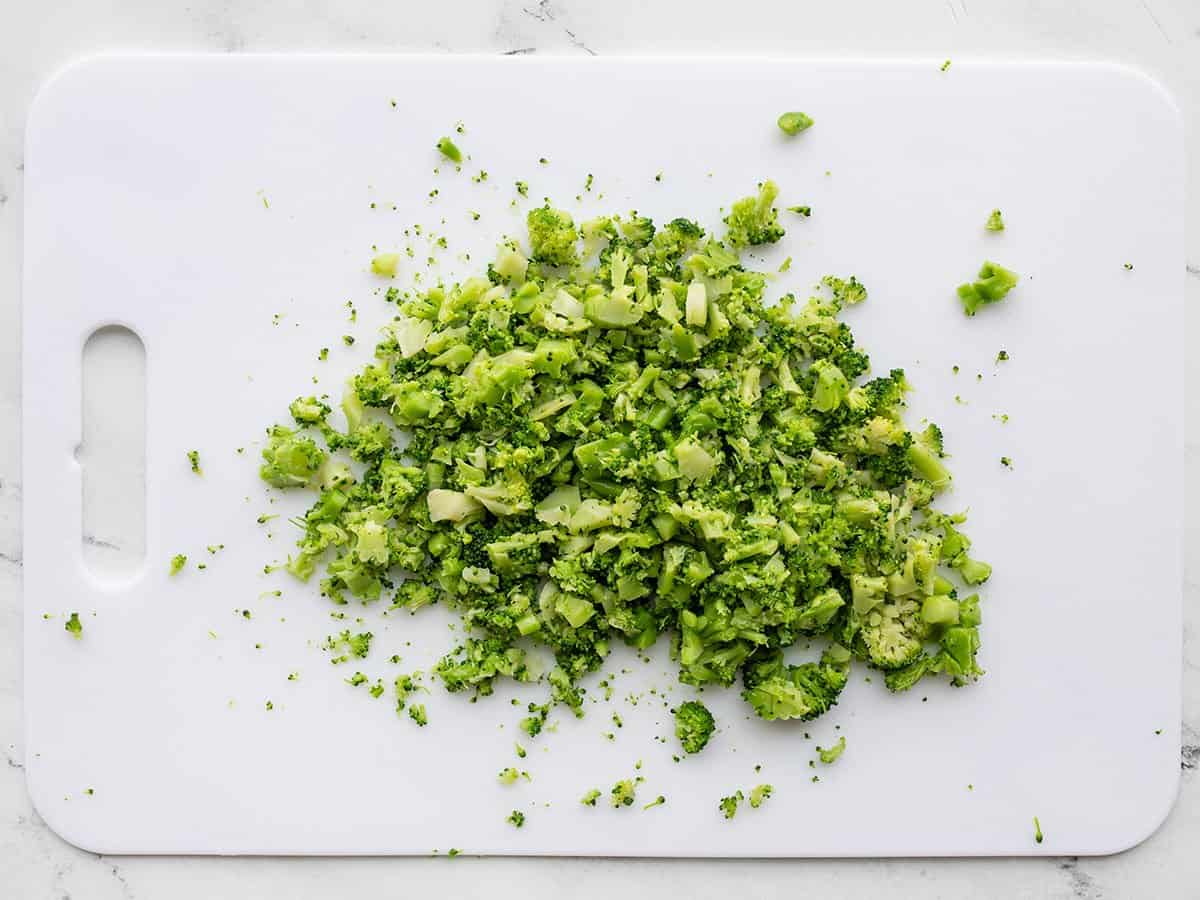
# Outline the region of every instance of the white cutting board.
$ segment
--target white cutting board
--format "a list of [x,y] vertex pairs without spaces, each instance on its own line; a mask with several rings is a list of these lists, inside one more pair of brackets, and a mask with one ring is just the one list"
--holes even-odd
[[[24,327],[25,676],[29,786],[39,812],[64,839],[99,852],[424,854],[453,847],[480,853],[774,856],[1112,853],[1146,838],[1170,810],[1179,774],[1181,596],[1183,176],[1181,119],[1163,90],[1133,70],[1105,65],[975,64],[678,60],[152,56],[97,59],[68,68],[38,96],[28,130]],[[484,265],[501,234],[520,234],[525,209],[547,195],[579,216],[634,207],[658,219],[692,214],[717,227],[720,208],[769,175],[782,184],[784,204],[812,204],[811,220],[784,215],[790,234],[763,265],[796,260],[775,287],[805,293],[823,273],[858,274],[871,298],[849,315],[877,370],[908,369],[913,421],[927,414],[945,427],[957,485],[943,506],[973,510],[969,533],[996,572],[985,593],[982,661],[989,675],[968,690],[933,683],[896,697],[860,667],[836,710],[814,724],[760,723],[732,690],[704,692],[723,728],[703,755],[676,765],[668,706],[687,698],[661,646],[650,665],[618,651],[614,698],[534,741],[524,762],[512,753],[522,704],[543,692],[505,688],[476,704],[432,686],[424,730],[344,680],[356,668],[389,684],[395,672],[427,667],[456,640],[444,609],[397,615],[351,606],[343,624],[315,590],[261,567],[287,554],[292,528],[255,525],[259,512],[299,512],[300,497],[270,505],[255,472],[261,433],[299,392],[330,391],[369,357],[376,327],[390,314],[367,267],[373,248],[403,248],[403,228],[419,222],[448,238],[439,271],[458,278]],[[99,324],[133,327],[147,349],[146,567],[125,584],[99,584],[80,563],[80,347]],[[966,320],[953,291],[990,257],[1025,276],[1007,303]],[[344,626],[376,633],[372,655],[359,666],[331,666],[319,642]],[[646,778],[634,809],[584,808],[576,798],[636,772]],[[720,796],[763,782],[776,786],[769,803],[726,823],[716,810]],[[438,163],[432,144],[462,119],[470,161],[459,174]],[[167,578],[169,557],[225,543],[206,568]],[[817,125],[792,141],[775,129],[778,112],[805,109]],[[840,733],[850,746],[835,767],[808,765]],[[534,782],[502,787],[495,773],[508,764],[529,770]],[[990,235],[982,225],[994,205],[1003,208],[1009,230]],[[82,613],[82,641],[64,632],[63,615]],[[516,178],[530,182],[530,197],[511,208]],[[184,453],[199,449],[205,475],[191,474]],[[504,822],[514,807],[529,816],[521,831]],[[1033,843],[1035,814],[1047,838]],[[640,810],[661,793],[667,806]]]

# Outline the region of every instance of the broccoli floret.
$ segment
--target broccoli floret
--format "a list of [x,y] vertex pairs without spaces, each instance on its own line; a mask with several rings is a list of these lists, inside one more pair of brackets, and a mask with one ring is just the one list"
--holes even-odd
[[422,727],[428,724],[428,720],[425,706],[422,704],[413,704],[408,707],[408,715],[417,725]]
[[517,828],[521,828],[525,824],[526,818],[525,814],[522,812],[514,809],[506,819],[510,824]]
[[83,629],[77,612],[72,612],[65,624],[65,630],[77,639],[81,639]]
[[798,133],[807,129],[813,125],[813,119],[803,112],[785,112],[779,116],[777,123],[779,128],[786,134],[790,136]]
[[738,790],[734,794],[721,798],[718,805],[721,812],[726,820],[732,819],[737,814],[738,807],[744,798],[742,791]]
[[981,267],[977,279],[972,283],[964,283],[958,287],[957,292],[967,316],[974,316],[982,306],[1001,302],[1017,284],[1019,279],[1017,274],[993,262],[985,261]]
[[601,795],[602,792],[598,789],[593,788],[586,792],[581,798],[580,802],[584,805],[595,807],[598,799]]
[[192,472],[198,475],[203,474],[200,465],[199,458],[199,454],[197,450],[190,450],[186,453],[190,466]]
[[169,575],[176,575],[186,566],[187,560],[187,556],[183,554],[177,554],[170,560]]
[[675,733],[687,754],[699,753],[707,744],[715,728],[715,721],[710,711],[699,701],[685,701],[675,711]]
[[987,230],[996,232],[1005,230],[1005,224],[1003,221],[1000,209],[993,209],[988,218],[985,226]]
[[572,265],[577,262],[576,242],[578,237],[572,218],[568,213],[545,206],[531,210],[527,215],[527,225],[532,252],[530,257],[535,261],[554,266]]
[[777,210],[772,206],[778,194],[778,187],[773,181],[767,180],[760,185],[758,195],[745,197],[735,202],[730,213],[724,220],[727,227],[726,242],[730,247],[737,248],[777,242],[784,234],[784,230],[778,223]]
[[921,655],[928,628],[921,618],[921,606],[915,599],[891,599],[876,607],[864,617],[860,634],[865,646],[868,659],[874,665],[884,669],[899,669],[913,662]]

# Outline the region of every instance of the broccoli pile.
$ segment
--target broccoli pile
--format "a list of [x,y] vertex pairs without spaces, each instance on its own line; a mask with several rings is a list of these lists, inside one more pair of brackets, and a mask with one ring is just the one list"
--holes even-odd
[[[818,297],[768,299],[769,276],[744,265],[739,249],[781,239],[770,181],[732,205],[725,235],[707,234],[696,222],[680,217],[659,227],[643,216],[605,217],[581,223],[548,205],[528,213],[529,244],[507,243],[482,276],[390,297],[401,304],[369,364],[353,378],[342,404],[347,428],[334,427],[328,403],[303,396],[290,405],[292,424],[269,428],[261,475],[273,487],[314,492],[288,572],[305,581],[321,568],[320,592],[335,604],[384,602],[409,610],[440,602],[461,614],[467,636],[433,671],[449,692],[491,693],[497,678],[546,682],[554,702],[582,715],[585,676],[601,667],[616,641],[643,650],[667,638],[682,682],[696,687],[741,685],[743,699],[765,720],[812,719],[834,707],[855,664],[881,670],[895,692],[937,673],[961,685],[978,677],[980,599],[959,589],[986,581],[991,568],[971,556],[962,516],[934,510],[933,499],[951,484],[941,432],[935,425],[912,431],[903,420],[907,382],[901,369],[871,377],[868,357],[838,314],[867,295],[856,279],[827,278]],[[714,724],[702,706],[685,702],[676,720],[687,751],[701,750]],[[982,302],[998,298],[1005,272],[994,266],[973,288]],[[528,650],[535,641],[553,651],[554,668],[541,672]],[[521,728],[536,736],[550,706],[532,706]],[[783,651],[799,642],[816,650],[807,662],[786,663]],[[334,641],[356,655],[370,637]]]

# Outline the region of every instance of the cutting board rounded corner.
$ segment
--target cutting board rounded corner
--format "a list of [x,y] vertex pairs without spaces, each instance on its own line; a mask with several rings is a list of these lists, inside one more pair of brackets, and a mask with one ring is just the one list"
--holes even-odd
[[39,767],[26,765],[26,786],[34,811],[55,835],[72,846],[88,853],[103,854],[115,852],[111,845],[106,845],[102,838],[103,830],[100,826],[104,825],[102,816],[89,817],[85,823],[84,817],[71,815],[65,805],[67,801],[56,800],[51,792],[56,790],[50,779],[43,776],[34,777]]

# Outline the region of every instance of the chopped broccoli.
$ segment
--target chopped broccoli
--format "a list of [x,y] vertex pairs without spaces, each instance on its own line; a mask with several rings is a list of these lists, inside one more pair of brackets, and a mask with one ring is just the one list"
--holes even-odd
[[839,738],[838,742],[830,747],[826,748],[816,747],[821,762],[828,765],[833,763],[840,758],[846,747],[846,740],[844,735]]
[[72,612],[65,625],[65,630],[77,639],[81,639],[83,629],[77,612]]
[[408,716],[419,726],[425,726],[428,722],[428,720],[425,706],[422,704],[413,704],[408,707]]
[[602,792],[598,789],[593,788],[587,791],[581,798],[580,802],[584,805],[595,807]]
[[187,556],[183,554],[177,554],[170,560],[169,575],[176,575],[186,566],[187,560]]
[[715,721],[710,711],[699,701],[686,701],[675,710],[675,733],[687,754],[698,753],[707,745],[715,728]]
[[190,450],[186,453],[190,466],[192,472],[198,475],[203,474],[200,465],[199,458],[199,454],[197,450]]
[[392,278],[396,275],[400,258],[400,253],[390,252],[376,255],[371,262],[371,268],[372,272],[383,277]]
[[751,790],[748,801],[751,808],[758,808],[773,794],[773,786],[769,784],[759,784]]
[[773,181],[767,180],[760,185],[758,195],[745,197],[735,202],[729,215],[724,219],[727,229],[726,241],[730,247],[739,248],[777,242],[784,234],[784,229],[778,224],[777,211],[773,205],[779,189]]
[[457,164],[461,164],[463,157],[461,151],[449,137],[442,137],[437,143],[437,149],[444,157]]
[[510,824],[517,828],[521,828],[525,824],[526,818],[525,814],[522,812],[514,809],[506,819]]
[[982,264],[976,281],[972,283],[964,283],[958,287],[957,292],[967,316],[974,316],[981,307],[1002,301],[1017,284],[1019,277],[1016,273],[989,261]]
[[988,218],[985,226],[987,230],[995,232],[1002,231],[1006,228],[1002,218],[1000,209],[993,209]]
[[721,798],[718,805],[721,812],[726,820],[732,819],[736,815],[738,808],[744,797],[742,791],[738,790],[734,794]]
[[813,125],[813,119],[803,112],[785,112],[779,116],[777,123],[779,128],[786,134],[790,136],[798,133],[807,129]]
[[[815,297],[771,296],[772,274],[755,270],[742,249],[780,239],[774,183],[731,207],[724,241],[707,234],[692,218],[676,217],[658,225],[639,213],[596,216],[577,229],[571,216],[548,203],[527,213],[527,244],[507,239],[474,277],[384,293],[390,320],[368,365],[350,380],[342,401],[344,432],[324,399],[302,392],[288,407],[293,426],[269,429],[260,474],[271,486],[311,490],[309,510],[295,519],[298,546],[283,568],[303,581],[319,571],[320,592],[344,619],[344,603],[387,600],[392,615],[438,605],[460,618],[463,637],[432,669],[444,689],[486,698],[503,682],[540,682],[544,702],[528,702],[517,727],[532,739],[549,730],[554,705],[584,714],[589,683],[619,640],[640,652],[668,640],[681,682],[698,689],[738,688],[751,709],[767,721],[815,719],[838,703],[853,666],[880,667],[888,690],[904,691],[928,676],[966,685],[981,676],[979,598],[959,599],[946,576],[955,570],[968,585],[985,582],[992,569],[972,556],[961,518],[934,508],[951,479],[941,429],[906,424],[904,371],[869,377],[870,359],[840,315],[847,306],[867,300],[867,289],[855,278],[827,277]],[[706,707],[690,700],[675,711],[675,729],[685,753],[699,752],[715,728]],[[371,634],[345,631],[326,642],[335,665],[368,656]],[[395,678],[397,711],[425,722],[417,672]],[[811,644],[818,658],[789,665],[784,654],[799,643]]]
[[1034,838],[1036,843],[1040,844],[1043,842],[1044,838],[1040,825],[1039,819],[1035,816],[1033,819],[1033,823],[1035,827],[1035,831]]
[[618,808],[625,806],[631,806],[635,801],[637,782],[642,779],[627,779],[619,781],[615,783],[610,793],[610,800],[612,807]]

